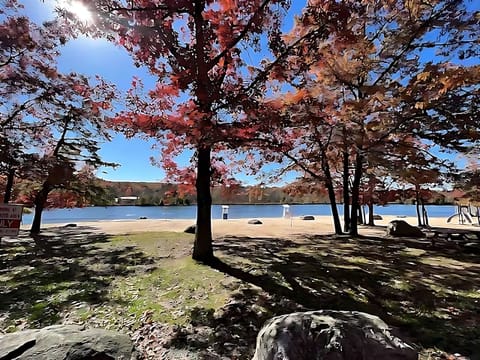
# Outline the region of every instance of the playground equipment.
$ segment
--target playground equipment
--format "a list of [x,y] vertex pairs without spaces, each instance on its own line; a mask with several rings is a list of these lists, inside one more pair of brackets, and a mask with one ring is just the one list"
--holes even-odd
[[468,200],[459,201],[461,200],[455,202],[456,208],[456,213],[451,216],[447,219],[447,224],[454,218],[458,217],[459,224],[464,224],[466,223],[473,224],[473,219],[476,218],[478,226],[480,223],[480,203],[476,202],[472,202]]

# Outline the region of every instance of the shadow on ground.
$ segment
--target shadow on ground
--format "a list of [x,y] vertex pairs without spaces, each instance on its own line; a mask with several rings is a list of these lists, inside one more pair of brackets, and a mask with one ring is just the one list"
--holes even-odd
[[[377,315],[400,331],[400,336],[423,348],[436,348],[469,356],[473,359],[480,359],[480,256],[465,253],[455,247],[431,248],[430,243],[423,240],[389,239],[378,237],[363,237],[356,239],[337,238],[333,236],[303,236],[293,240],[265,238],[227,237],[217,241],[215,249],[218,259],[212,266],[220,271],[254,285],[264,290],[238,294],[223,315],[212,316],[211,325],[218,330],[221,323],[235,336],[235,327],[251,328],[251,332],[242,331],[240,337],[254,343],[256,332],[266,318],[300,309],[329,309],[362,311]],[[242,344],[232,338],[232,348]],[[231,353],[224,354],[232,358],[243,358]]]
[[[436,348],[480,359],[480,256],[446,244],[433,248],[426,240],[386,239],[380,236],[351,239],[343,237],[298,235],[291,239],[235,237],[225,237],[215,241],[216,261],[210,266],[228,275],[220,281],[230,296],[226,304],[218,308],[204,308],[197,301],[192,307],[189,303],[183,306],[189,320],[182,326],[156,323],[146,311],[138,325],[131,333],[138,345],[153,353],[152,358],[175,359],[248,359],[253,355],[257,333],[265,321],[274,316],[291,312],[319,309],[356,310],[377,315],[398,329],[398,335],[422,348]],[[112,280],[127,277],[134,292],[138,290],[138,270],[159,265],[157,252],[153,257],[142,252],[133,239],[128,246],[114,244],[109,247],[110,238],[87,227],[53,229],[34,239],[23,233],[16,239],[3,239],[0,248],[0,325],[3,331],[17,330],[23,327],[39,327],[65,321],[62,317],[73,307],[98,305],[111,302]],[[186,257],[192,244],[188,240],[167,242],[174,261]],[[174,282],[165,285],[164,293],[155,292],[154,302],[160,301],[181,285]],[[195,281],[179,293],[177,300],[186,299],[191,286],[197,287]],[[196,263],[191,271],[207,270],[219,274]],[[198,295],[208,297],[212,291],[206,286]],[[119,304],[123,316],[129,316],[126,304]]]
[[133,247],[115,248],[101,246],[110,239],[104,234],[95,233],[88,227],[64,228],[52,228],[31,239],[26,231],[22,231],[16,239],[3,239],[0,247],[0,327],[4,331],[11,331],[29,327],[40,327],[53,324],[60,320],[60,314],[68,313],[68,308],[98,304],[107,300],[106,291],[113,277],[126,276],[135,271],[137,267],[152,263],[154,261]]

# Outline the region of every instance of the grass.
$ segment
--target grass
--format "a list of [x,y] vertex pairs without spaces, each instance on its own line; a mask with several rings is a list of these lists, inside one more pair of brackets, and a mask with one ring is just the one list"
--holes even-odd
[[[182,325],[187,323],[192,309],[199,307],[215,311],[224,305],[230,291],[225,286],[225,276],[216,270],[193,261],[189,254],[193,238],[190,234],[170,232],[130,234],[110,237],[105,241],[96,242],[95,237],[78,244],[77,253],[70,257],[67,250],[59,254],[45,254],[35,260],[39,266],[26,266],[17,260],[27,255],[33,248],[26,246],[10,246],[2,257],[7,266],[1,270],[2,292],[7,295],[0,300],[1,319],[0,326],[4,332],[16,331],[24,327],[35,327],[53,324],[66,319],[71,322],[88,322],[115,329],[125,318],[129,319],[129,328],[138,327],[140,317],[148,311],[153,313],[152,320],[173,324]],[[46,239],[52,246],[57,242],[53,239]]]
[[[2,243],[0,257],[0,329],[5,332],[66,322],[81,323],[132,332],[151,323],[161,323],[181,330],[180,342],[201,351],[212,348],[226,358],[235,358],[234,351],[247,358],[252,354],[256,335],[265,320],[274,315],[305,309],[332,309],[365,311],[379,316],[390,325],[396,326],[404,337],[423,350],[423,358],[428,359],[438,349],[461,353],[480,359],[480,314],[478,310],[480,299],[480,256],[448,248],[430,248],[428,244],[406,239],[394,241],[380,238],[338,239],[328,236],[301,236],[291,239],[228,237],[215,240],[215,252],[220,260],[211,267],[191,261],[192,235],[172,232],[143,233],[109,236],[96,234],[87,229],[72,229],[58,229],[35,241],[22,234],[17,241]],[[195,333],[211,329],[201,338],[208,343],[193,340]],[[222,344],[230,342],[235,350]]]
[[129,313],[138,318],[147,311],[153,311],[152,319],[156,321],[183,325],[188,322],[188,315],[194,307],[216,310],[222,306],[228,297],[228,291],[220,285],[224,278],[223,274],[195,262],[189,258],[183,258],[166,262],[162,267],[151,272],[137,276],[120,279],[113,282],[110,296],[112,301],[126,307]]

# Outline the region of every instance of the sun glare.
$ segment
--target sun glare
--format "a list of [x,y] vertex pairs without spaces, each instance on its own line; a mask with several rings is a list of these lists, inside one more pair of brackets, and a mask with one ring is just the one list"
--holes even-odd
[[76,16],[78,20],[85,23],[89,23],[93,21],[93,17],[92,14],[88,8],[80,2],[79,1],[71,0],[63,0],[61,3],[61,7],[62,7],[69,12]]

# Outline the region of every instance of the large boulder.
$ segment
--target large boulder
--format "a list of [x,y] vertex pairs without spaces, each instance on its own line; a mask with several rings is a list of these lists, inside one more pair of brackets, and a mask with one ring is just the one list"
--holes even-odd
[[411,225],[403,220],[392,220],[387,226],[387,235],[398,237],[413,237],[418,238],[427,236],[423,232],[417,227]]
[[137,358],[131,339],[127,335],[102,329],[85,329],[76,325],[54,325],[42,329],[34,330],[27,330],[0,336],[0,360],[121,360],[133,360]]
[[409,345],[390,334],[388,326],[379,318],[369,314],[357,312],[321,310],[315,311],[294,313],[276,317],[268,321],[258,334],[255,354],[253,360],[376,360],[412,360],[418,358],[417,352]]
[[196,225],[191,225],[187,227],[184,231],[185,233],[194,234],[196,233]]

